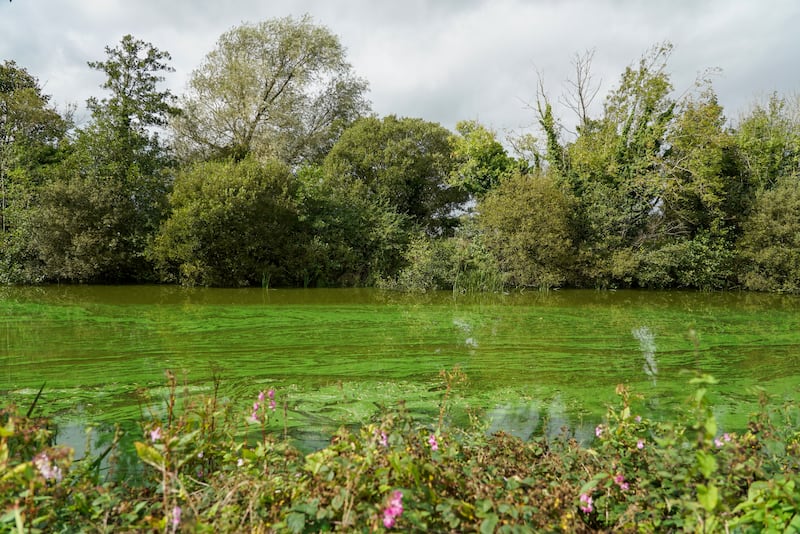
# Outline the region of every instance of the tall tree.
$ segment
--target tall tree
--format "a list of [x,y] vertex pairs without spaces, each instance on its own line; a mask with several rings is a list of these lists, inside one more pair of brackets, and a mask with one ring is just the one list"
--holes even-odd
[[49,104],[49,96],[42,93],[37,80],[11,60],[0,64],[0,282],[19,282],[32,281],[35,277],[31,270],[36,263],[35,256],[30,249],[27,232],[31,209],[37,198],[37,190],[50,168],[57,163],[61,156],[60,146],[70,124],[69,117],[63,117]]
[[158,88],[164,73],[173,70],[168,66],[169,54],[127,34],[116,48],[106,47],[107,60],[88,63],[91,67],[105,73],[106,80],[102,87],[110,91],[110,96],[101,100],[89,99],[88,105],[92,113],[92,124],[78,132],[72,154],[64,163],[57,178],[44,186],[32,240],[44,264],[44,277],[80,281],[125,281],[149,277],[150,267],[144,257],[145,247],[157,228],[164,210],[169,179],[170,153],[155,129],[166,124],[169,116],[176,112],[171,94]]
[[322,159],[344,127],[369,109],[363,95],[368,84],[355,76],[339,39],[326,28],[314,24],[309,16],[298,19],[289,17],[264,21],[258,24],[244,24],[225,33],[219,38],[217,46],[191,75],[188,92],[183,99],[184,114],[173,123],[177,147],[184,158],[244,158],[249,153],[262,160],[278,158],[291,164]]

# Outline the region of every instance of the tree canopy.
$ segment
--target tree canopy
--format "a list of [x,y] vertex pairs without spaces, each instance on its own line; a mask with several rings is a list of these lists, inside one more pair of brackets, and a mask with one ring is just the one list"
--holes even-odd
[[185,159],[232,158],[241,159],[250,154],[262,160],[277,158],[294,164],[322,159],[344,127],[369,109],[364,94],[368,84],[355,75],[338,38],[325,27],[314,24],[309,15],[298,19],[290,17],[269,20],[256,24],[244,24],[223,34],[214,49],[191,75],[187,94],[181,100],[183,114],[173,122],[176,147]]

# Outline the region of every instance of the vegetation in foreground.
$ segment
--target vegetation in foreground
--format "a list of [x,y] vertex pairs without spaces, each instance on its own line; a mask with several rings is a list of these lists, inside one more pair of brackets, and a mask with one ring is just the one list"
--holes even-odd
[[[501,532],[561,531],[668,532],[796,532],[800,527],[800,412],[795,404],[771,409],[764,395],[761,409],[742,433],[720,433],[706,395],[715,381],[707,375],[696,375],[683,417],[671,422],[652,421],[637,414],[638,398],[621,385],[617,388],[620,403],[609,410],[592,443],[583,447],[566,432],[556,439],[538,438],[526,441],[501,433],[488,435],[479,427],[461,429],[448,425],[448,401],[465,377],[457,370],[442,373],[444,390],[438,422],[412,421],[401,405],[355,430],[341,428],[325,448],[308,454],[297,452],[284,437],[280,424],[290,406],[282,405],[279,392],[256,392],[245,410],[212,396],[179,398],[174,377],[162,416],[144,420],[136,450],[142,473],[141,484],[131,484],[113,475],[118,466],[113,448],[97,457],[73,461],[73,451],[52,443],[54,429],[48,419],[32,417],[11,404],[0,411],[0,530],[16,532],[133,531],[190,532],[312,532],[324,531]],[[107,467],[99,467],[107,454]]]

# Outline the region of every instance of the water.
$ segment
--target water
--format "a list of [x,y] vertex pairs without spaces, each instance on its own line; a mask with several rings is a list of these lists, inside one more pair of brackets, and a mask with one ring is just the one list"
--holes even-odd
[[465,418],[468,408],[483,417],[490,430],[503,429],[525,438],[536,432],[554,433],[567,426],[580,437],[588,434],[614,398],[615,385],[624,382],[647,399],[638,409],[656,417],[667,415],[686,399],[691,372],[711,372],[720,382],[713,396],[723,428],[741,428],[755,405],[754,386],[763,387],[778,400],[797,399],[800,380],[800,299],[790,296],[732,293],[558,291],[547,293],[464,296],[440,293],[417,296],[374,290],[329,290],[189,289],[155,286],[0,288],[0,394],[21,404],[30,403],[41,385],[46,383],[40,409],[57,416],[68,435],[87,422],[136,421],[159,408],[168,368],[177,374],[183,392],[210,392],[212,374],[221,377],[223,397],[241,404],[243,415],[259,390],[273,387],[287,405],[291,432],[308,442],[319,441],[342,424],[354,424],[401,400],[416,414],[435,420],[442,391],[439,371],[460,366],[470,380],[456,395],[456,417]]

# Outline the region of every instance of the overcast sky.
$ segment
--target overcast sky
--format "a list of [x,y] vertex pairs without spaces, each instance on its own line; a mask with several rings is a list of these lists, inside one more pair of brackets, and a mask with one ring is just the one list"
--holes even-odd
[[[722,69],[713,84],[729,118],[735,118],[756,100],[776,91],[787,96],[800,91],[800,0],[563,0],[12,0],[0,0],[0,60],[14,60],[36,77],[60,109],[70,102],[82,106],[88,96],[102,96],[102,75],[87,68],[86,61],[105,59],[104,45],[116,45],[127,32],[171,53],[176,72],[168,76],[168,86],[180,95],[191,72],[213,48],[221,33],[241,23],[307,13],[339,36],[357,73],[370,82],[369,98],[375,113],[424,118],[451,128],[461,119],[476,119],[499,132],[518,131],[532,124],[535,118],[525,105],[534,101],[539,73],[552,100],[557,100],[573,70],[573,55],[594,48],[593,74],[602,95],[617,85],[621,73],[653,45],[667,40],[676,46],[668,66],[677,95],[690,88],[699,73],[709,68]],[[568,127],[574,120],[564,109],[558,111]]]

